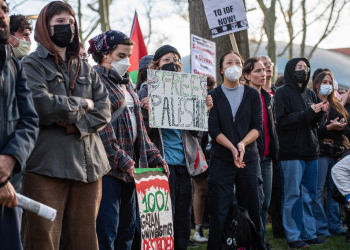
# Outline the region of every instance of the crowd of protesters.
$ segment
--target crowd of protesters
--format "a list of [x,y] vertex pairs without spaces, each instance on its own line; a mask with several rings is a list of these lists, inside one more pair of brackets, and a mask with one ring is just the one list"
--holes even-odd
[[[181,54],[174,46],[163,45],[153,54],[140,59],[137,84],[134,90],[128,73],[134,42],[122,32],[111,30],[93,37],[87,50],[79,40],[78,27],[74,11],[70,5],[59,1],[51,2],[42,9],[37,19],[34,37],[39,46],[30,54],[32,24],[24,15],[10,15],[7,1],[0,0],[0,233],[0,249],[140,249],[140,237],[134,176],[136,168],[159,167],[164,169],[169,181],[174,227],[174,249],[187,249],[190,240],[192,207],[195,221],[194,242],[206,243],[209,250],[220,249],[225,224],[232,204],[245,208],[260,238],[262,249],[272,248],[265,240],[267,214],[271,216],[273,237],[285,238],[290,249],[304,249],[312,245],[321,245],[329,242],[324,237],[343,234],[350,243],[350,235],[341,224],[339,204],[331,197],[336,184],[347,207],[350,202],[350,157],[344,157],[350,147],[349,104],[349,92],[339,89],[330,69],[317,69],[312,76],[312,87],[308,88],[311,71],[310,62],[304,58],[293,58],[288,61],[283,75],[273,85],[274,63],[266,56],[245,59],[238,53],[230,51],[221,56],[219,73],[223,83],[217,87],[214,78],[208,76],[206,104],[209,116],[207,133],[189,130],[154,128],[149,127],[150,99],[148,95],[147,69],[182,72]],[[20,193],[57,210],[57,216],[53,222],[17,207],[16,193]],[[196,149],[201,145],[209,166],[208,171],[192,177],[187,170],[196,163]],[[209,238],[204,237],[203,220],[206,205],[210,211]],[[97,64],[93,67],[87,62],[88,53]]]

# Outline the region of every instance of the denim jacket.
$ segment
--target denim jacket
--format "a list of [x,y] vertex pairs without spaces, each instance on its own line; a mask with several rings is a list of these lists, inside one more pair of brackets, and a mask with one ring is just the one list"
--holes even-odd
[[[32,91],[35,107],[38,114],[40,127],[38,140],[32,154],[27,162],[27,171],[53,177],[71,179],[86,182],[96,181],[110,170],[106,153],[98,132],[106,126],[110,120],[111,115],[108,94],[98,75],[86,61],[82,60],[78,70],[78,59],[73,59],[68,66],[59,58],[60,72],[56,67],[54,55],[42,45],[40,44],[36,51],[21,59],[28,78],[28,84]],[[70,133],[66,127],[58,125],[58,123],[73,124],[78,133]],[[76,71],[80,70],[73,89],[69,89],[69,85]],[[88,105],[84,98],[93,100],[95,107],[87,112]]]

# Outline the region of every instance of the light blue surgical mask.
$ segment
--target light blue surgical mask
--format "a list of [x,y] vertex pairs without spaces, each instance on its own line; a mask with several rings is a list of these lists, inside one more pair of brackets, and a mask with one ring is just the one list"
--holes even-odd
[[320,85],[320,92],[319,90],[320,95],[325,96],[326,96],[330,95],[333,90],[332,86],[328,84],[326,85]]

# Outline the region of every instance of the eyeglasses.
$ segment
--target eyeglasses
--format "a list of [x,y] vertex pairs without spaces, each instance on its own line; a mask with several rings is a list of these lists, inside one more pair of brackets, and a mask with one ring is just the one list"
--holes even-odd
[[272,62],[265,62],[264,65],[265,67],[269,65],[272,65],[270,66],[274,67],[274,63]]
[[180,61],[180,59],[176,58],[176,57],[172,59],[172,58],[167,57],[160,60],[166,63],[175,62],[173,63],[178,64]]
[[80,55],[80,58],[83,59],[88,59],[89,55],[90,54],[84,53]]
[[296,66],[295,70],[306,70],[304,71],[309,72],[310,70],[310,68],[308,67],[306,67],[299,65],[297,66]]

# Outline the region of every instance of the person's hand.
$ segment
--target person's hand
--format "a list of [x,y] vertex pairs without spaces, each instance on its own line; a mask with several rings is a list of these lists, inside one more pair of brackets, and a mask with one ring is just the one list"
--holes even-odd
[[150,108],[150,106],[149,97],[145,97],[141,102],[141,108],[145,110],[149,110]]
[[326,103],[322,103],[321,109],[325,112],[327,112],[329,106],[329,102],[327,101]]
[[134,165],[128,169],[127,172],[128,173],[130,177],[134,178],[135,173],[136,173]]
[[245,163],[240,161],[239,154],[238,150],[233,146],[233,148],[231,150],[233,157],[235,165],[239,168],[243,168],[245,167]]
[[67,124],[64,122],[60,122],[56,124],[63,127],[67,127]]
[[241,140],[241,142],[237,144],[237,148],[239,152],[239,161],[242,162],[243,162],[243,160],[245,152],[245,145]]
[[348,124],[346,123],[340,123],[338,122],[339,118],[338,116],[337,118],[336,118],[333,120],[331,120],[329,125],[327,125],[327,130],[341,130]]
[[0,183],[2,183],[6,181],[12,172],[15,165],[16,165],[17,161],[13,156],[7,155],[0,155]]
[[84,99],[88,104],[88,106],[87,111],[92,110],[94,107],[94,102],[90,99]]
[[206,104],[208,111],[213,107],[213,100],[211,96],[212,95],[207,95],[206,100]]
[[18,205],[16,193],[11,183],[9,181],[6,185],[1,188],[0,189],[0,205],[5,206],[9,208],[13,208]]
[[313,103],[311,106],[311,107],[314,111],[315,113],[319,113],[322,109],[323,102],[316,104]]
[[164,165],[160,165],[157,167],[163,168],[165,173],[169,179],[170,173],[169,168],[166,162]]

